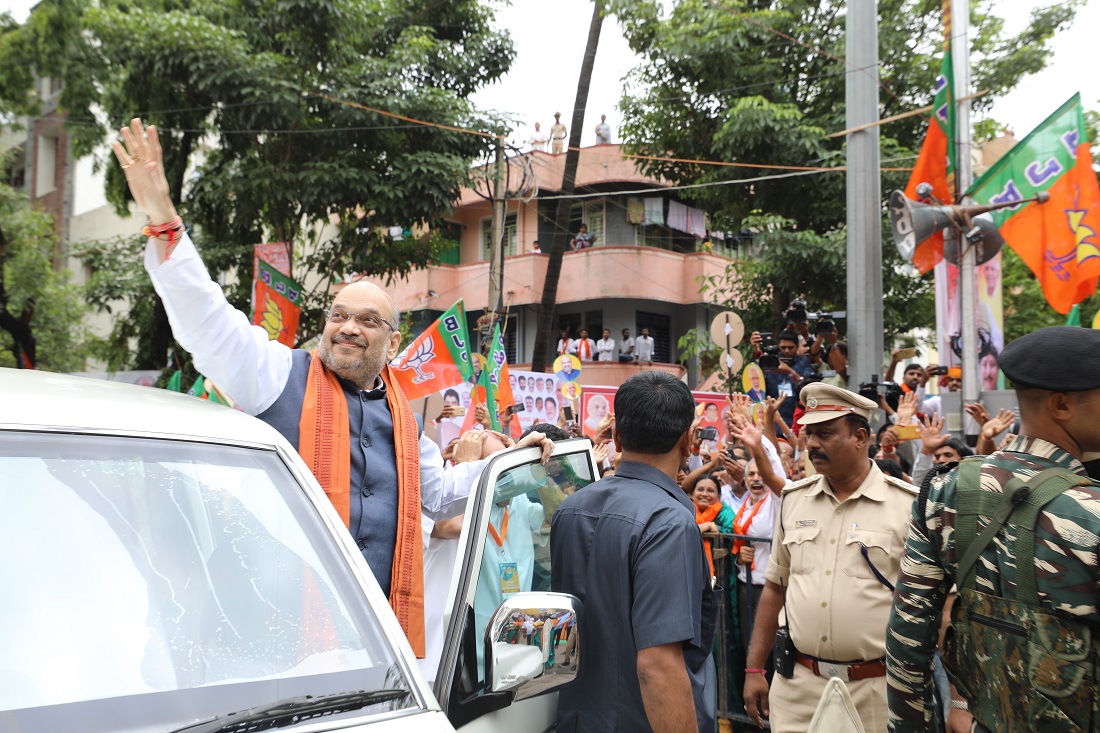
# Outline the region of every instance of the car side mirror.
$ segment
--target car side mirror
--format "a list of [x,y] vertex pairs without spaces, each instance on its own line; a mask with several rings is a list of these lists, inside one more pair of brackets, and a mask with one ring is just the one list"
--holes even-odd
[[582,611],[582,603],[570,594],[546,592],[520,592],[504,600],[492,617],[486,631],[485,679],[489,680],[491,692],[514,690],[517,701],[559,688],[576,680],[580,666],[579,624],[578,617]]

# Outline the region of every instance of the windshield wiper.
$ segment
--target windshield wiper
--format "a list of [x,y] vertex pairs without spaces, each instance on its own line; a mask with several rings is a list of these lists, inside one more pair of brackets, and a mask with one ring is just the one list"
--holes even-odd
[[405,698],[412,694],[407,690],[387,689],[383,690],[351,692],[320,696],[305,695],[280,701],[270,706],[226,714],[173,730],[172,733],[236,733],[240,731],[262,731],[295,725],[317,718],[358,710],[371,705]]

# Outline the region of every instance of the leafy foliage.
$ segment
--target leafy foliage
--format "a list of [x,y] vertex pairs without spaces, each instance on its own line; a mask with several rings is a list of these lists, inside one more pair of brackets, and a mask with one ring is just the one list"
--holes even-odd
[[[771,328],[792,297],[805,296],[810,310],[845,310],[845,181],[843,173],[784,171],[766,166],[837,167],[845,164],[844,138],[827,135],[845,128],[845,50],[844,3],[815,0],[774,0],[713,3],[706,0],[678,0],[669,17],[662,19],[657,2],[612,2],[632,48],[645,59],[632,73],[631,88],[623,97],[623,137],[628,153],[680,159],[637,161],[647,173],[678,185],[716,184],[681,192],[714,215],[716,228],[755,234],[752,255],[730,265],[722,276],[701,284],[711,300],[744,313],[746,323]],[[880,111],[883,118],[929,104],[941,60],[944,39],[939,0],[879,0]],[[1082,0],[1032,10],[1029,27],[1014,37],[1006,37],[993,0],[972,2],[972,76],[974,88],[991,90],[973,103],[979,113],[1028,74],[1041,70],[1049,60],[1053,35],[1070,23]],[[884,323],[888,336],[934,323],[932,283],[901,261],[883,221]],[[883,167],[905,169],[918,153],[928,118],[916,115],[879,128]],[[883,171],[883,198],[907,182],[906,170]],[[737,162],[766,168],[714,167],[682,160]]]
[[68,283],[68,272],[54,269],[53,258],[57,242],[51,216],[33,209],[26,195],[5,184],[0,184],[0,366],[15,367],[17,349],[28,357],[36,368],[52,371],[77,371],[84,367],[87,336],[83,324],[86,309],[81,305],[78,289]]
[[[22,27],[0,26],[0,110],[33,111],[35,103],[25,71],[31,65],[62,80],[61,106],[69,113],[69,129],[76,155],[98,154],[106,169],[108,199],[122,215],[129,211],[128,193],[120,167],[102,156],[104,142],[117,138],[117,128],[136,115],[159,127],[172,196],[192,230],[210,271],[236,273],[226,293],[238,305],[248,292],[254,242],[289,241],[294,269],[317,272],[326,283],[352,272],[397,276],[435,259],[441,243],[408,236],[397,242],[386,233],[391,225],[416,230],[442,222],[466,177],[468,161],[484,154],[492,139],[383,116],[377,109],[428,122],[494,132],[503,130],[502,120],[480,116],[467,99],[474,90],[503,76],[515,55],[510,38],[490,26],[493,8],[476,0],[100,0],[45,0]],[[158,311],[134,300],[134,318],[146,319],[129,337],[161,329]],[[319,320],[303,317],[299,340],[309,339]],[[320,237],[323,228],[335,223],[336,236]],[[121,331],[114,348],[125,344]]]

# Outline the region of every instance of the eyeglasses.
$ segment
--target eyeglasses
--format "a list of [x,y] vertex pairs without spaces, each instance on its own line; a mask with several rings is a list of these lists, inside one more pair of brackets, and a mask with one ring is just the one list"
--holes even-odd
[[382,324],[388,326],[391,331],[395,331],[393,325],[385,319],[373,314],[367,313],[350,313],[342,309],[328,309],[324,311],[327,322],[339,325],[345,323],[350,319],[356,320],[361,327],[371,330],[381,328]]

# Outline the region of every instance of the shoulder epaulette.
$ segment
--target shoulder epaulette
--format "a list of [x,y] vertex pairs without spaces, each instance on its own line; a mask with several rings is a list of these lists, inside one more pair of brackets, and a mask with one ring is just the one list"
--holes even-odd
[[919,487],[905,481],[892,476],[884,475],[884,478],[887,483],[893,486],[904,490],[909,493],[916,495],[920,492]]
[[824,477],[820,474],[810,476],[789,484],[784,487],[783,492],[785,494],[811,485]]

